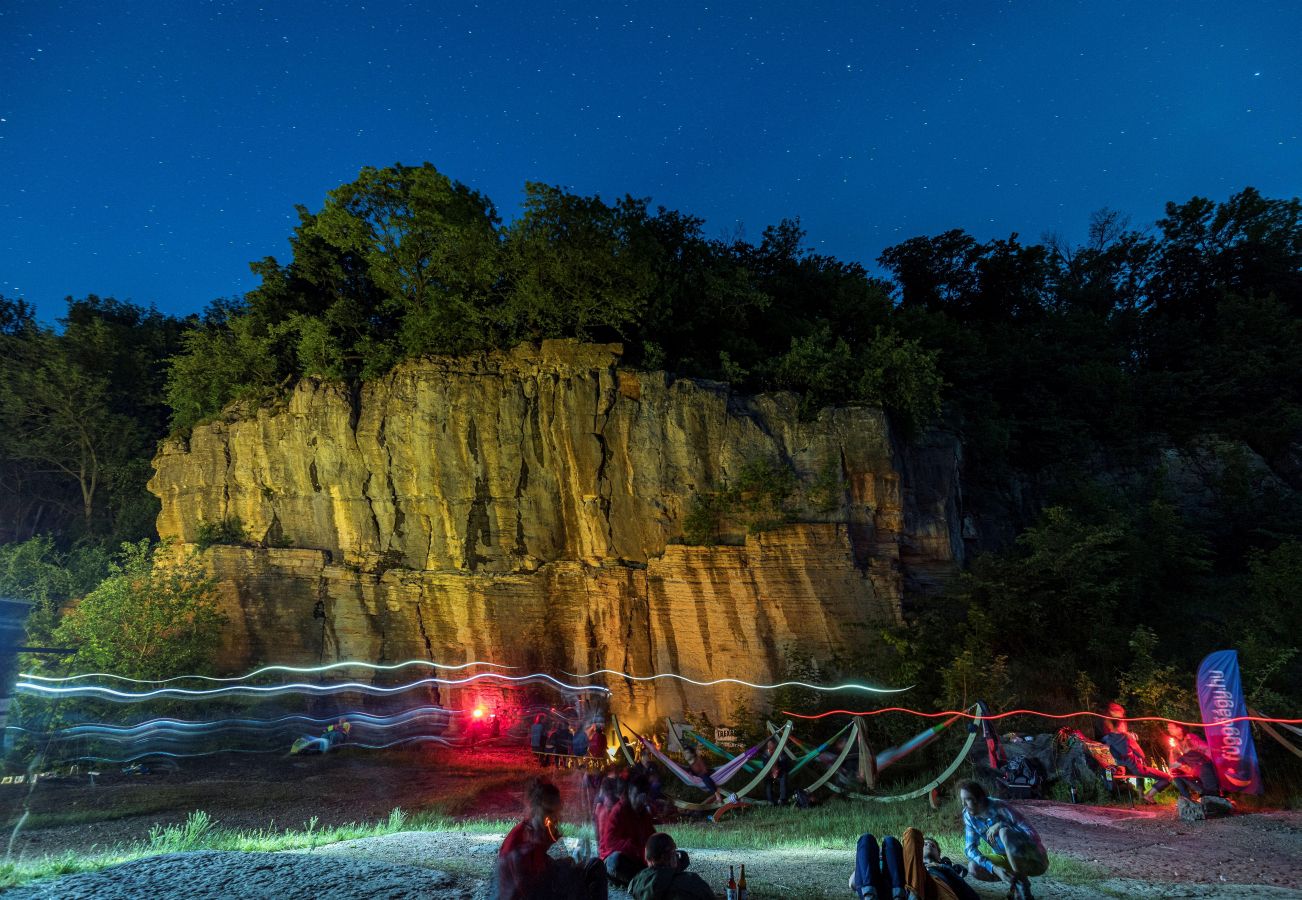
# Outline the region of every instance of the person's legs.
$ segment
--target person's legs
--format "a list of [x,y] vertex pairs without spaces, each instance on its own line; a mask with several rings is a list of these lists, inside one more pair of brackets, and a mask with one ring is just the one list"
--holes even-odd
[[786,805],[788,798],[787,775],[784,771],[778,778],[778,803],[781,805]]
[[[975,880],[986,882],[999,882],[1003,880],[997,875],[980,866],[975,862],[970,861],[968,867],[969,875]],[[1007,860],[1001,856],[986,854],[987,859],[1000,866],[1007,866]]]
[[875,898],[877,888],[881,880],[881,869],[878,843],[872,834],[866,833],[859,838],[856,854],[856,874],[855,881],[859,888],[859,896],[863,898]]
[[622,887],[627,885],[639,872],[647,867],[644,863],[630,854],[615,851],[605,858],[605,868],[610,882]]
[[[907,877],[907,863],[901,842],[893,836],[887,836],[882,839],[881,849],[884,874],[889,886],[891,899],[896,900],[905,900],[905,890],[913,890],[921,899],[921,895]],[[920,864],[920,848],[921,842],[919,834],[917,843],[918,860]]]
[[1036,843],[1019,830],[1006,826],[1000,833],[1000,839],[1006,850],[1009,867],[1014,874],[1022,900],[1033,900],[1029,877],[1043,874],[1047,870],[1048,862],[1046,854],[1040,850]]
[[1171,785],[1172,781],[1167,773],[1149,767],[1141,763],[1134,766],[1131,770],[1135,775],[1153,780],[1153,785],[1144,795],[1145,800],[1151,800],[1153,796]]
[[1172,784],[1180,796],[1187,800],[1193,801],[1190,779],[1183,777],[1177,777],[1172,780]]

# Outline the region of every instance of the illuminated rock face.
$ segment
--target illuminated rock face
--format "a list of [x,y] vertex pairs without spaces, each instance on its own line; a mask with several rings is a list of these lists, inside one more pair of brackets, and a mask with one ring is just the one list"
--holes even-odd
[[[897,618],[906,588],[934,584],[954,570],[962,553],[957,510],[958,447],[949,439],[906,448],[893,441],[881,410],[866,407],[825,409],[812,421],[802,421],[792,395],[738,396],[723,385],[617,368],[619,346],[545,342],[542,347],[406,364],[351,396],[345,386],[305,379],[281,407],[195,429],[188,442],[169,442],[161,448],[149,488],[162,499],[159,532],[183,545],[196,542],[202,526],[238,517],[254,547],[215,547],[209,554],[231,607],[226,659],[229,669],[273,661],[434,659],[449,663],[483,659],[557,672],[613,668],[640,674],[671,670],[701,680],[729,677],[764,683],[780,676],[780,654],[790,646],[817,659],[874,652],[879,624]],[[801,483],[792,500],[798,522],[748,536],[742,523],[724,520],[719,547],[679,544],[693,497],[734,480],[743,466],[759,459],[793,466]],[[638,722],[688,709],[725,717],[739,699],[762,704],[762,698],[733,686],[705,689],[673,682],[642,684],[612,679],[616,707]],[[318,599],[327,613],[323,624],[311,615]]]

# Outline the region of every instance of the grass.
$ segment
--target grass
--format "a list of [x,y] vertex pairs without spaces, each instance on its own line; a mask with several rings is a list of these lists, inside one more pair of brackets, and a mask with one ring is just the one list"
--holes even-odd
[[445,816],[429,813],[412,815],[396,807],[386,819],[371,823],[350,823],[322,828],[314,816],[299,829],[277,829],[273,827],[243,830],[222,828],[204,811],[193,811],[182,824],[152,827],[145,841],[100,852],[79,853],[70,851],[54,856],[0,863],[0,890],[35,880],[96,870],[150,856],[199,850],[251,852],[274,852],[292,850],[309,850],[332,843],[409,831],[458,831],[476,833],[495,833],[507,830],[511,823],[487,820],[473,821],[455,821]]

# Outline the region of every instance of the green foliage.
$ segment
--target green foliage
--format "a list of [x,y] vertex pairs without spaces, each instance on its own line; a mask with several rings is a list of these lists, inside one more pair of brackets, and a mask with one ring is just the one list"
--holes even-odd
[[857,385],[859,397],[878,401],[892,413],[907,435],[916,435],[940,412],[943,380],[938,367],[939,351],[924,349],[918,340],[906,339],[894,331],[884,332],[880,328],[864,350],[861,373]]
[[23,600],[33,605],[26,622],[28,642],[36,646],[48,645],[57,624],[61,607],[69,601],[90,591],[108,573],[109,555],[99,547],[80,547],[61,552],[51,536],[43,535],[21,542],[0,545],[0,597]]
[[717,543],[726,523],[735,523],[754,534],[794,521],[796,515],[793,503],[798,482],[794,469],[788,464],[778,461],[758,458],[745,461],[735,478],[729,481],[722,490],[700,492],[693,497],[683,524],[684,543],[701,545]]
[[129,677],[159,679],[186,673],[203,673],[210,668],[226,618],[219,610],[216,586],[195,558],[175,559],[166,544],[151,547],[148,541],[122,545],[121,557],[111,565],[109,576],[64,615],[54,633],[55,640],[78,648],[67,664],[75,671],[105,671]]
[[197,549],[201,552],[214,545],[239,545],[245,543],[248,539],[242,522],[238,516],[224,518],[218,522],[203,522],[199,524],[195,541]]
[[839,460],[829,460],[826,464],[819,469],[813,481],[803,488],[805,502],[818,513],[828,514],[840,509],[844,501],[846,489]]
[[1159,642],[1157,635],[1151,627],[1141,624],[1134,629],[1128,642],[1132,657],[1131,665],[1119,678],[1119,696],[1124,706],[1142,709],[1151,714],[1181,719],[1196,718],[1196,699],[1189,688],[1188,678],[1182,675],[1176,666],[1159,663],[1156,657]]
[[158,503],[145,490],[154,443],[165,429],[166,417],[160,362],[178,347],[184,324],[151,310],[92,295],[80,300],[68,299],[68,311],[57,330],[36,323],[23,303],[0,298],[0,540],[25,540],[45,531],[58,534],[64,547],[76,541],[112,543],[151,534]]
[[708,545],[718,543],[721,518],[719,495],[713,492],[706,492],[693,495],[690,507],[683,521],[683,542],[692,545]]
[[650,226],[647,201],[626,197],[609,206],[598,197],[581,197],[543,184],[527,183],[522,214],[505,235],[507,293],[503,314],[508,333],[517,339],[573,336],[586,339],[598,335],[627,335],[652,298],[657,287],[656,264],[660,249]]

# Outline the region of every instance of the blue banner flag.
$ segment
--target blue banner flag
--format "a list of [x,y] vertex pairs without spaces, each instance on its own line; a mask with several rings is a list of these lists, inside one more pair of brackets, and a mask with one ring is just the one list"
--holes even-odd
[[[1238,721],[1222,725],[1207,725],[1205,730],[1211,756],[1223,788],[1235,792],[1260,794],[1263,790],[1249,721]],[[1236,650],[1221,650],[1208,655],[1200,665],[1197,676],[1197,690],[1203,723],[1209,723],[1248,715],[1241,684]]]

